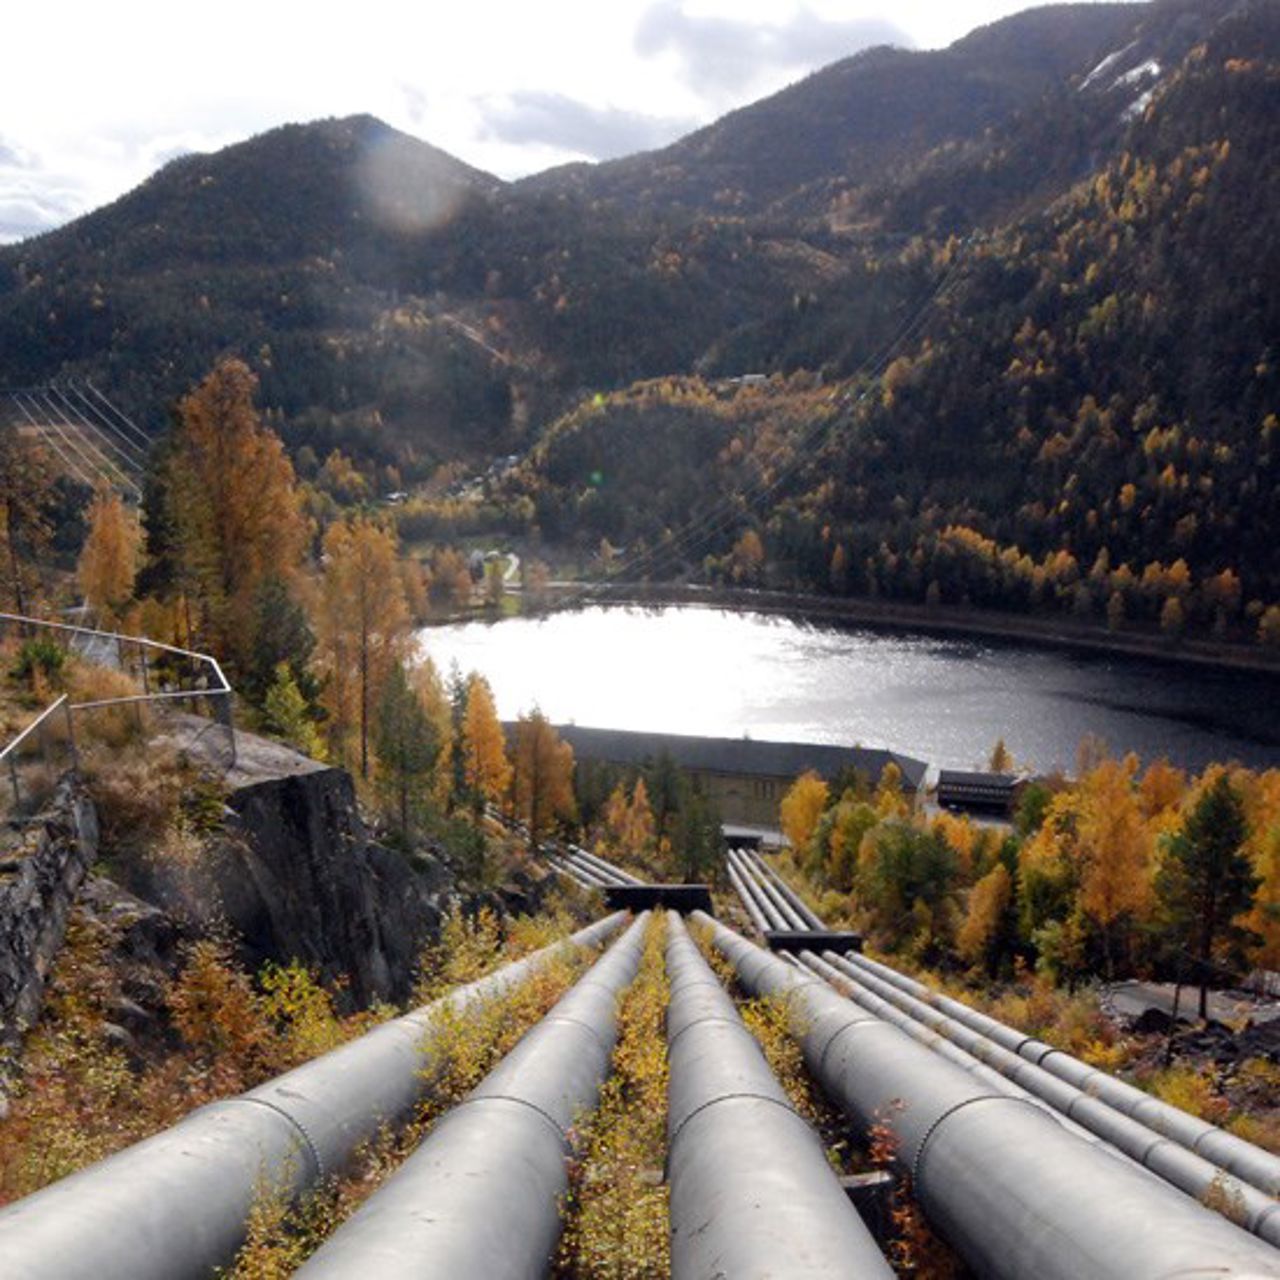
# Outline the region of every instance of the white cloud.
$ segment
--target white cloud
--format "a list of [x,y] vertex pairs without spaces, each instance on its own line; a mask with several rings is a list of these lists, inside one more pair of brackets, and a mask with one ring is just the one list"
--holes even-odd
[[615,155],[618,147],[655,146],[685,126],[696,127],[868,42],[895,38],[926,46],[948,42],[974,26],[1024,7],[1015,0],[954,0],[946,5],[917,0],[683,0],[485,0],[467,5],[405,5],[388,0],[367,0],[336,18],[302,3],[224,0],[213,10],[141,0],[106,5],[88,0],[63,0],[57,5],[18,5],[5,14],[6,66],[0,81],[0,119],[8,122],[0,148],[0,239],[12,239],[100,204],[126,191],[175,154],[218,147],[286,122],[369,112],[501,177],[516,177],[567,159]]

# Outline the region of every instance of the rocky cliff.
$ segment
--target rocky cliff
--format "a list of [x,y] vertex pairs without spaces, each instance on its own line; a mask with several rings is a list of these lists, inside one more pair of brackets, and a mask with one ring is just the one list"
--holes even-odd
[[77,893],[97,852],[98,834],[95,810],[83,791],[68,781],[58,789],[50,806],[0,853],[0,1053],[14,1046],[22,1032],[38,1016],[47,972],[63,941],[67,920]]

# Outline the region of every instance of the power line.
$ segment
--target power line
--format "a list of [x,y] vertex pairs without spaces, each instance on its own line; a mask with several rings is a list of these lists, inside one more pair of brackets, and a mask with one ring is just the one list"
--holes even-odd
[[74,478],[91,489],[95,487],[95,482],[82,471],[79,463],[70,456],[61,443],[47,433],[33,420],[23,404],[11,396],[14,405],[34,429],[41,440],[50,446]]
[[[85,378],[84,385],[102,406],[104,411],[116,420],[125,432],[129,432],[145,452],[150,450],[154,441],[149,434],[137,425],[111,400],[102,393],[90,379]],[[79,392],[76,379],[68,379],[68,384],[83,398],[83,393]]]
[[[140,496],[141,490],[135,479],[114,462],[96,442],[83,431],[79,431],[76,436],[81,442],[86,453],[94,455],[100,460],[99,468],[109,479],[111,484],[131,489]],[[33,399],[42,402],[47,410],[57,417],[62,427],[71,433],[76,433],[77,429],[62,413],[53,402],[48,390],[41,388],[27,394]]]
[[[611,582],[650,567],[660,556],[681,554],[687,557],[700,545],[707,546],[740,521],[743,507],[747,509],[774,494],[803,466],[811,460],[809,454],[815,451],[820,437],[830,435],[840,422],[838,417],[818,420],[780,447],[761,467],[761,478],[727,496],[701,515],[686,523],[673,538],[637,553],[562,602],[570,607],[591,596]],[[853,374],[849,381],[880,377],[901,349],[923,326],[930,312],[936,307],[958,278],[962,255],[956,254],[939,282],[884,349]],[[770,473],[773,477],[765,482],[763,475],[770,472],[769,463],[781,459],[786,450],[791,451],[791,462]],[[868,394],[869,387],[855,398],[849,408],[856,408]]]
[[57,384],[51,384],[46,393],[51,399],[55,399],[64,407],[64,411],[90,431],[118,456],[131,471],[140,474],[142,461],[135,446],[126,439],[123,447],[119,441],[115,429],[102,422],[98,415],[88,416],[82,411],[74,406]]

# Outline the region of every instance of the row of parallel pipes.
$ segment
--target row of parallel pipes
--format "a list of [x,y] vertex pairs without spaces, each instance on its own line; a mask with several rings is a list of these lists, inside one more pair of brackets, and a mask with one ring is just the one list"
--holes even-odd
[[[1198,1201],[1222,1204],[1231,1218],[1270,1244],[1280,1246],[1280,1207],[1271,1190],[1275,1157],[1042,1044],[863,956],[801,953],[800,962],[844,993],[869,1014],[887,1020],[987,1086],[1060,1113],[1069,1132],[1156,1175]],[[782,880],[756,854],[731,855],[731,872],[752,896],[742,896],[750,915],[765,895],[763,882],[772,875],[776,892]],[[764,912],[768,928],[794,928],[793,916],[778,909]],[[1195,1150],[1195,1145],[1234,1155],[1234,1170],[1222,1160],[1219,1165]],[[1261,1186],[1232,1173],[1244,1170],[1263,1180]],[[1127,1111],[1111,1106],[1111,1096],[1129,1103]],[[974,1028],[996,1028],[1000,1041]],[[1089,1083],[1085,1089],[1064,1075]],[[1046,1069],[1058,1058],[1058,1073]],[[1021,1057],[1011,1043],[1027,1050]],[[964,1020],[949,1014],[963,1010]],[[1141,1123],[1135,1112],[1150,1117]]]
[[888,1280],[894,1274],[840,1186],[811,1127],[797,1114],[728,996],[675,913],[669,913],[666,957],[670,989],[667,1023],[670,1068],[667,1171],[670,1188],[672,1274],[675,1280],[710,1280],[714,1277],[774,1277],[780,1280]]
[[245,1237],[250,1214],[263,1188],[293,1198],[340,1169],[384,1125],[404,1121],[431,1088],[432,1062],[423,1054],[424,1041],[436,1020],[502,996],[559,954],[602,945],[625,925],[626,913],[616,913],[562,940],[239,1096],[204,1106],[176,1125],[0,1210],[0,1272],[6,1280],[204,1280],[232,1260]]
[[572,1127],[594,1108],[600,1088],[609,1072],[617,1033],[617,1002],[638,971],[648,913],[644,913],[462,1103],[447,1113],[407,1161],[295,1274],[308,1280],[361,1280],[375,1273],[380,1280],[535,1280],[547,1274],[562,1227],[561,1202],[568,1190]]
[[1197,1276],[1280,1277],[1280,1252],[1142,1170],[1087,1144],[1036,1105],[986,1085],[893,1026],[842,997],[825,982],[750,943],[702,913],[694,913],[749,994],[782,998],[788,1003],[807,1066],[826,1093],[864,1132],[885,1125],[897,1145],[897,1156],[927,1217],[977,1274],[1004,1280],[1171,1280]]

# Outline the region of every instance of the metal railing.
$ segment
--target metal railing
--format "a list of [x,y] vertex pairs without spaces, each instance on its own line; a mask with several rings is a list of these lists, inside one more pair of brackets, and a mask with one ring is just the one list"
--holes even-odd
[[[25,796],[21,784],[23,765],[34,775],[61,773],[76,765],[79,755],[118,748],[154,728],[162,741],[217,768],[228,769],[237,763],[232,703],[233,691],[215,657],[146,638],[71,624],[0,612],[0,641],[13,640],[20,644],[42,638],[98,667],[120,672],[133,682],[117,691],[74,701],[64,694],[0,752],[0,759],[10,759],[9,774],[15,812],[22,812],[37,795],[31,787]],[[49,728],[59,707],[65,716],[64,727],[56,734]]]
[[64,693],[44,709],[0,750],[0,816],[11,818],[38,811],[50,797],[60,778],[76,768],[77,758],[69,698]]

